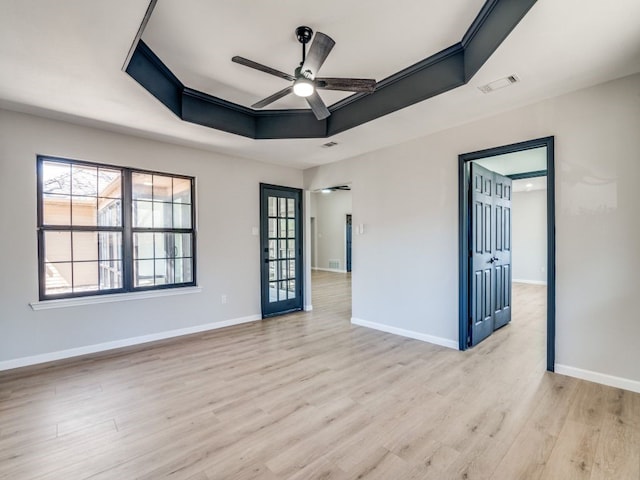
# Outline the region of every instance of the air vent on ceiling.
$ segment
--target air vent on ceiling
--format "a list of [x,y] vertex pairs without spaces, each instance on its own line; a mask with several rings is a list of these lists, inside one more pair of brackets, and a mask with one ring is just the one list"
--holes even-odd
[[333,141],[331,141],[321,145],[322,148],[330,148],[335,146],[339,144],[338,143]]
[[493,81],[485,85],[478,87],[481,92],[485,93],[489,93],[499,89],[504,88],[520,81],[520,79],[515,75],[509,75],[509,76]]

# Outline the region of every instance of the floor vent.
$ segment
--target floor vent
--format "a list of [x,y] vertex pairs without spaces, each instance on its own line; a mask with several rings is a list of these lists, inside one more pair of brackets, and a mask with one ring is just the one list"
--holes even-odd
[[336,270],[340,269],[340,260],[338,259],[331,259],[333,260],[329,260],[328,264],[330,269],[336,269]]
[[493,81],[485,85],[478,87],[481,92],[485,93],[489,93],[499,89],[504,88],[520,81],[516,75],[511,75],[506,77]]

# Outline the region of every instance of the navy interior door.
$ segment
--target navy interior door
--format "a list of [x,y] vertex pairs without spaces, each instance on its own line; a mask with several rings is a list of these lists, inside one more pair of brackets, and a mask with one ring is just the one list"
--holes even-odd
[[494,172],[494,190],[493,197],[494,203],[495,233],[494,256],[495,260],[493,264],[495,280],[494,330],[503,326],[511,321],[511,280],[512,276],[511,263],[511,212],[512,180]]
[[302,257],[302,190],[272,185],[260,184],[261,197],[261,301],[263,318],[302,309],[303,304]]
[[352,215],[347,213],[346,218],[346,272],[352,272]]
[[471,345],[475,345],[491,334],[494,330],[493,305],[493,289],[494,281],[493,262],[494,224],[492,191],[493,193],[493,172],[471,162],[471,191],[470,200],[471,204],[470,257],[470,327]]
[[471,167],[470,217],[471,223],[469,244],[470,248],[470,276],[469,283],[470,327],[471,345],[475,345],[487,337],[496,329],[507,324],[511,317],[511,180],[472,162]]

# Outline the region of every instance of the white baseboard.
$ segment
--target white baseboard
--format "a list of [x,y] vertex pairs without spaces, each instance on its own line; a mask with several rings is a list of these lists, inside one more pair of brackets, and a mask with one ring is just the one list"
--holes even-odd
[[324,268],[316,267],[315,267],[311,269],[314,270],[325,271],[329,272],[338,273],[347,273],[347,271],[346,270],[338,269]]
[[364,320],[358,318],[352,317],[351,322],[352,324],[369,328],[389,333],[422,341],[458,350],[458,342],[456,341],[440,337],[430,335],[418,332],[407,330],[392,326]]
[[0,371],[60,360],[95,353],[171,338],[247,323],[263,319],[260,314],[249,316],[173,330],[135,337],[58,351],[26,357],[3,361],[0,361]]
[[313,307],[310,303],[309,305],[305,305],[304,307],[304,311],[312,311],[313,309]]
[[547,285],[547,281],[532,280],[522,279],[512,279],[512,283],[520,283],[538,285]]
[[569,376],[597,383],[630,391],[640,393],[640,381],[619,377],[592,371],[564,365],[556,364],[555,367],[555,373]]

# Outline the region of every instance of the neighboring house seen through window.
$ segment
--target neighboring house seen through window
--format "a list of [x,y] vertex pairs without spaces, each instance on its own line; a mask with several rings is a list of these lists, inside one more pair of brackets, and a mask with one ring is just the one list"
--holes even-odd
[[38,223],[40,294],[40,300],[195,285],[194,179],[189,177],[40,156],[38,160]]

